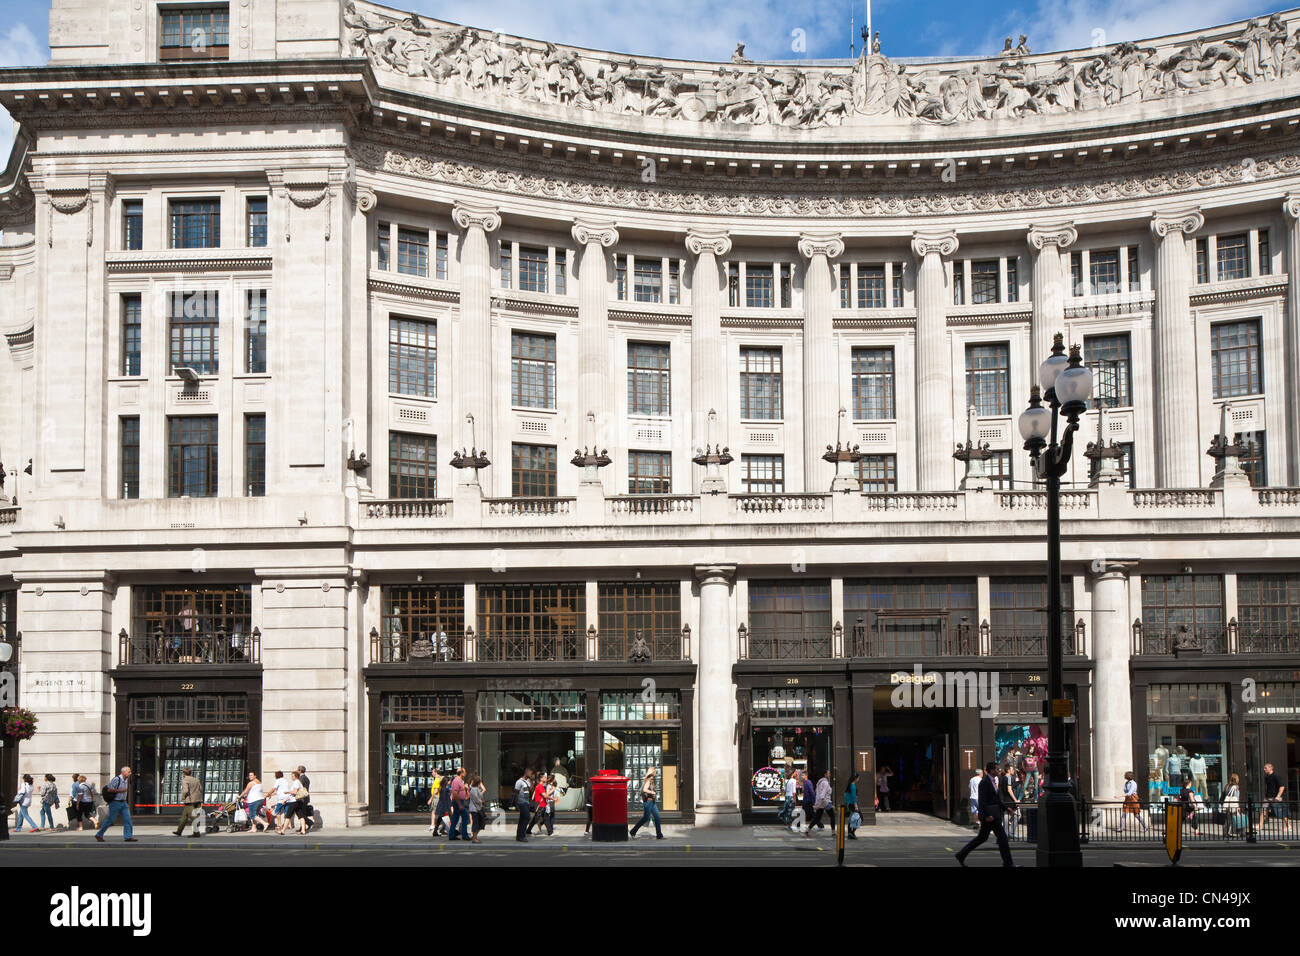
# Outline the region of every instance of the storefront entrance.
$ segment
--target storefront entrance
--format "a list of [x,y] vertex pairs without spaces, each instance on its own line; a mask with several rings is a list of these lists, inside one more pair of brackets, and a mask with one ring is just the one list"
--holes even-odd
[[[889,809],[882,800],[880,810],[886,812],[909,811],[926,813],[948,818],[950,813],[953,713],[947,709],[894,709],[874,711],[874,719],[877,775],[888,772]],[[859,789],[864,795],[873,782]]]

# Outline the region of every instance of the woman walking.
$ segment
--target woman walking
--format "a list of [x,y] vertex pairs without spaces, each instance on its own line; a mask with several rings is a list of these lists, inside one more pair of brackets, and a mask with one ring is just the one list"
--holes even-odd
[[876,776],[877,804],[878,808],[883,812],[888,812],[891,808],[890,803],[888,778],[894,775],[892,769],[887,766],[882,768]]
[[[526,830],[526,835],[530,835],[534,826],[538,827],[538,835],[540,836],[542,827],[546,825],[550,818],[548,814],[547,787],[548,782],[551,778],[543,773],[538,775],[538,780],[534,788],[532,796],[533,814]],[[553,825],[548,828],[548,835],[553,835]]]
[[663,839],[657,802],[657,789],[656,784],[657,768],[653,766],[646,771],[641,787],[641,796],[643,804],[643,810],[642,817],[632,829],[630,835],[635,837],[639,829],[653,819],[657,839]]
[[27,820],[31,833],[40,832],[40,829],[30,815],[30,808],[32,800],[34,779],[31,774],[24,774],[22,778],[23,782],[15,798],[15,804],[18,814],[15,828],[15,832],[22,832],[23,820]]
[[289,796],[292,780],[285,777],[283,771],[277,770],[274,775],[275,780],[272,801],[272,806],[277,835],[283,835],[285,820],[285,815],[288,808]]
[[857,781],[860,773],[852,772],[845,790],[845,811],[848,817],[847,835],[848,839],[856,839],[855,832],[861,821],[860,812],[857,805]]
[[450,810],[451,788],[450,783],[451,777],[450,773],[443,773],[437,778],[435,790],[430,799],[435,805],[432,833],[435,837],[445,832],[450,836]]
[[485,827],[484,809],[486,793],[486,789],[479,775],[472,775],[470,779],[468,798],[468,804],[472,827],[471,842],[480,843],[478,835]]
[[800,833],[803,826],[807,823],[808,817],[806,812],[803,798],[805,775],[803,771],[796,771],[793,777],[794,786],[793,809],[790,816],[789,829],[795,833]]
[[67,828],[70,832],[80,820],[80,812],[78,801],[80,791],[79,774],[73,773],[71,777],[69,792],[69,802],[66,808]]
[[95,829],[95,789],[87,780],[86,775],[79,775],[77,779],[77,790],[74,799],[74,807],[76,811],[78,824],[78,831],[85,829],[88,822],[91,830]]
[[42,828],[51,830],[55,829],[53,810],[60,806],[57,784],[54,775],[47,773],[44,777],[44,782],[40,785],[41,820]]
[[261,826],[261,832],[266,832],[270,829],[262,814],[262,810],[266,802],[264,789],[258,775],[250,770],[248,774],[248,783],[239,796],[245,802],[250,828],[257,833],[257,827]]
[[1240,802],[1239,775],[1232,773],[1228,780],[1228,786],[1222,798],[1222,812],[1224,816],[1224,823],[1223,836],[1228,839],[1235,839],[1239,835],[1238,831],[1246,829],[1246,815],[1241,811]]
[[588,776],[584,783],[584,797],[586,812],[586,826],[584,832],[585,836],[590,834],[593,819],[593,809],[592,780]]
[[832,790],[830,780],[830,772],[828,768],[817,783],[814,794],[813,815],[804,835],[810,836],[814,825],[819,829],[826,829],[821,817],[824,813],[834,826],[833,811],[834,813]]
[[1149,828],[1142,812],[1140,799],[1138,795],[1138,788],[1133,771],[1127,771],[1124,775],[1121,815],[1119,826],[1115,827],[1116,831],[1122,832],[1126,829],[1128,819],[1134,816],[1144,832]]

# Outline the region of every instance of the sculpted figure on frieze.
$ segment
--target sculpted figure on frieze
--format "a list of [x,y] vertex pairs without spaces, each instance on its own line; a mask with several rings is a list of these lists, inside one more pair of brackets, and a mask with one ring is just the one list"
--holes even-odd
[[343,16],[349,53],[367,58],[376,70],[433,82],[453,96],[489,96],[535,102],[592,113],[609,112],[691,122],[812,129],[903,120],[941,125],[1115,108],[1231,86],[1272,82],[1300,72],[1300,29],[1288,36],[1288,23],[1279,15],[1251,20],[1233,34],[1157,48],[1126,41],[1054,62],[1032,56],[1025,34],[1014,45],[1008,36],[1000,53],[971,65],[921,67],[893,61],[882,53],[877,32],[848,73],[825,67],[805,68],[752,63],[739,44],[730,64],[643,68],[635,60],[586,54],[548,42],[541,44],[409,16],[389,16],[355,0],[346,0]]

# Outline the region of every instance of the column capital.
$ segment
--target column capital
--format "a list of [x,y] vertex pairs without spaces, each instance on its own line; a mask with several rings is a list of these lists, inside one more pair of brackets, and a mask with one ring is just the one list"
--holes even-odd
[[798,251],[805,258],[810,260],[819,255],[832,259],[839,257],[844,252],[844,244],[840,233],[809,233],[800,235],[798,242]]
[[619,234],[615,224],[608,221],[592,221],[576,220],[571,229],[571,234],[577,244],[583,247],[594,243],[606,248],[615,245],[619,239]]
[[1031,225],[1027,233],[1027,243],[1037,251],[1041,251],[1045,245],[1053,245],[1059,249],[1063,249],[1073,244],[1078,238],[1077,229],[1070,223],[1059,223],[1055,224]]
[[736,565],[703,565],[695,567],[695,574],[702,584],[714,583],[729,584],[733,578],[736,570]]
[[725,256],[732,249],[732,243],[729,235],[721,231],[689,231],[686,236],[685,245],[690,253],[697,256],[707,251],[716,256]]
[[951,230],[946,232],[915,232],[911,241],[911,247],[914,255],[920,260],[932,252],[941,256],[950,256],[956,253],[959,246],[959,241],[956,232]]
[[1204,224],[1204,216],[1199,208],[1173,213],[1154,212],[1150,224],[1151,232],[1158,238],[1163,239],[1172,231],[1180,231],[1187,236],[1200,229]]
[[377,196],[373,189],[365,186],[355,186],[356,205],[357,209],[364,214],[368,214],[376,208],[377,204]]
[[1296,220],[1300,220],[1300,192],[1288,192],[1284,197],[1282,206],[1284,214],[1289,218]]
[[1121,558],[1115,559],[1107,557],[1099,557],[1092,562],[1089,567],[1089,574],[1096,580],[1111,578],[1124,578],[1137,568],[1139,563],[1136,559],[1128,558]]
[[495,232],[501,226],[501,219],[498,207],[492,205],[462,202],[458,202],[453,206],[452,217],[456,224],[461,228],[467,230],[474,226],[481,228],[487,233]]

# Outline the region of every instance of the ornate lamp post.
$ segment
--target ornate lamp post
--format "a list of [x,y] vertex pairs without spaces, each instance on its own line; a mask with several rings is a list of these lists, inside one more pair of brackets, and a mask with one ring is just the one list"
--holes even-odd
[[726,493],[726,482],[721,470],[735,460],[728,449],[713,439],[717,416],[716,410],[710,409],[708,415],[708,430],[709,442],[702,448],[696,448],[697,453],[692,459],[693,463],[706,468],[706,473],[701,483],[700,490],[701,494],[713,494]]
[[469,468],[474,470],[470,473],[470,482],[477,483],[477,474],[479,470],[490,465],[490,460],[486,453],[486,449],[482,450],[477,449],[474,434],[474,418],[472,414],[466,414],[466,421],[470,434],[470,447],[466,450],[456,451],[450,463],[452,467],[459,469]]
[[[1069,705],[1064,696],[1062,665],[1062,624],[1060,530],[1060,480],[1070,464],[1073,436],[1092,391],[1092,371],[1082,364],[1078,346],[1072,347],[1066,359],[1062,333],[1056,333],[1051,356],[1040,365],[1039,381],[1051,409],[1044,407],[1038,386],[1031,389],[1029,408],[1019,418],[1019,428],[1037,475],[1047,483],[1048,622],[1047,643],[1049,698],[1047,705],[1049,782],[1041,798],[1037,851],[1037,866],[1082,867],[1075,803],[1069,791],[1066,752],[1065,720]],[[1059,418],[1063,414],[1067,420],[1064,432],[1058,439]]]
[[576,449],[570,464],[584,469],[582,482],[600,484],[599,469],[608,466],[612,461],[606,449],[598,449],[594,439],[595,425],[595,416],[593,412],[589,411],[586,416],[588,432],[592,442],[590,446],[584,446],[581,450]]
[[834,447],[827,445],[827,449],[821,458],[835,466],[836,473],[833,479],[831,487],[832,492],[846,493],[858,490],[860,485],[856,476],[851,473],[852,466],[856,466],[864,456],[860,451],[858,445],[850,445],[843,434],[847,410],[841,406],[838,412],[837,442]]

